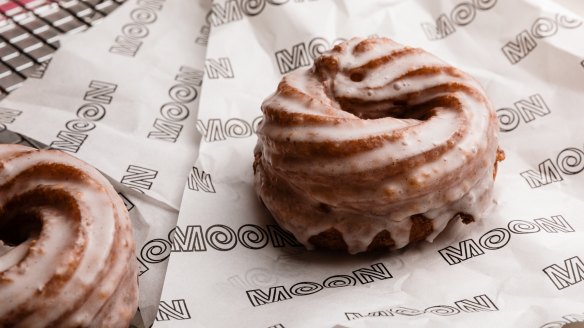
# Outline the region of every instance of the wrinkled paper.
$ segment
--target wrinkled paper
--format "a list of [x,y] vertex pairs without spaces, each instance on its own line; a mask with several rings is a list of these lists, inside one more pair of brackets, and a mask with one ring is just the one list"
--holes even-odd
[[42,148],[47,147],[63,150],[93,165],[108,177],[125,202],[132,219],[136,239],[140,289],[139,314],[132,324],[136,326],[150,326],[155,318],[165,273],[168,255],[159,240],[167,238],[168,231],[175,226],[186,178],[196,158],[199,139],[195,126],[200,88],[203,77],[205,42],[195,42],[210,6],[210,1],[154,0],[133,0],[126,3],[104,19],[101,24],[77,35],[64,38],[61,47],[49,63],[42,67],[37,78],[29,78],[25,84],[0,103],[0,121],[3,127],[25,136],[23,141],[16,135],[4,135],[3,141],[13,141]]
[[[551,1],[529,0],[504,1],[490,0],[334,1],[324,0],[216,0],[205,20],[211,30],[205,64],[206,73],[196,125],[202,136],[198,157],[184,191],[177,227],[161,242],[171,253],[155,327],[430,327],[559,327],[569,322],[584,321],[584,137],[580,115],[584,100],[584,19]],[[284,73],[311,66],[313,58],[336,43],[354,36],[386,35],[404,44],[423,48],[476,77],[484,87],[498,113],[500,125],[500,144],[507,154],[497,176],[494,205],[479,222],[467,226],[455,221],[432,243],[425,242],[385,254],[348,255],[306,250],[279,228],[258,202],[253,189],[252,156],[262,100],[273,92]]]

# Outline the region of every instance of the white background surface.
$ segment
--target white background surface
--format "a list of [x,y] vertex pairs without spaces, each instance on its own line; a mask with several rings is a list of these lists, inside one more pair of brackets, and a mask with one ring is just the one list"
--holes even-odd
[[[548,117],[540,118],[501,138],[509,157],[502,166],[498,185],[501,202],[497,211],[487,220],[459,233],[455,229],[432,244],[423,244],[407,250],[397,257],[337,259],[292,248],[281,251],[267,248],[251,252],[240,245],[232,252],[173,253],[163,300],[167,310],[181,311],[179,300],[186,300],[191,320],[160,320],[155,327],[266,327],[281,323],[286,327],[343,325],[338,327],[366,325],[366,321],[345,321],[343,311],[367,312],[402,305],[420,309],[486,293],[495,300],[505,314],[484,316],[478,313],[455,317],[458,325],[538,327],[546,322],[563,320],[562,315],[582,313],[584,282],[557,292],[540,270],[575,255],[584,256],[582,241],[584,204],[581,200],[584,173],[538,190],[521,202],[528,190],[524,181],[519,180],[519,170],[534,169],[544,159],[555,156],[563,147],[580,147],[583,137],[577,122],[565,118],[581,114],[577,104],[582,102],[580,82],[538,63],[544,62],[546,54],[560,54],[562,59],[582,58],[582,50],[574,51],[575,44],[567,44],[565,40],[576,39],[575,30],[563,30],[556,36],[542,41],[536,52],[519,65],[495,67],[492,58],[468,48],[453,54],[445,43],[466,42],[474,45],[473,34],[485,39],[482,27],[493,27],[481,12],[474,22],[442,42],[429,42],[423,38],[414,41],[416,46],[422,46],[467,69],[484,83],[498,109],[537,92],[542,93],[553,113]],[[294,30],[283,21],[273,24],[267,15],[218,27],[212,34],[210,58],[215,60],[231,55],[237,77],[245,67],[253,77],[253,84],[231,80],[207,80],[201,95],[206,99],[199,119],[239,117],[251,121],[259,114],[258,103],[276,84],[280,77],[276,72],[269,72],[274,50],[286,48],[315,36],[329,37],[345,31],[347,35],[375,30],[376,24],[392,32],[391,19],[378,14],[359,29],[351,17],[331,13],[311,22],[308,13],[298,17],[306,31]],[[250,189],[252,152],[255,137],[215,145],[205,144],[199,168],[214,175],[220,202],[215,194],[189,191],[182,203],[179,226],[229,224],[238,227],[246,223],[273,224],[265,214],[259,216],[258,203]],[[194,30],[169,26],[165,22],[180,21],[183,0],[168,1],[156,24],[148,25],[150,35],[144,44],[154,50],[165,49],[163,40],[180,48],[166,47],[168,54],[186,56],[180,60],[163,60],[152,57],[145,58],[149,75],[168,74],[156,93],[135,89],[141,95],[150,98],[160,95],[163,104],[179,66],[197,58],[201,63],[203,49],[193,43],[203,22],[200,18],[185,18]],[[505,227],[508,219],[528,220],[562,214],[574,226],[576,233],[512,235],[509,246],[499,251],[492,251],[450,270],[435,251],[469,237],[477,240],[490,229]],[[276,285],[290,286],[301,280],[320,282],[330,274],[346,274],[382,259],[395,278],[377,282],[369,288],[329,290],[288,301],[252,308],[246,298],[245,290]],[[93,49],[107,49],[126,23],[135,0],[112,14],[108,23],[68,41],[53,59],[52,68],[75,63],[89,74],[88,59],[96,63],[94,68],[102,68],[104,55]],[[141,152],[134,149],[130,154],[153,161],[161,158],[172,165],[180,183],[171,188],[159,183],[171,181],[160,174],[149,192],[156,198],[167,199],[171,206],[160,207],[177,211],[182,179],[177,163],[189,169],[191,164],[172,158],[165,152]],[[16,98],[32,108],[34,98],[45,107],[44,99],[56,99],[49,71],[45,79],[48,89],[41,88],[40,81],[29,81],[9,98],[17,109]],[[119,180],[127,167],[125,161],[120,174],[112,173],[111,160],[116,143],[103,143],[108,146],[86,155],[89,162]],[[15,130],[50,144],[55,133],[42,137],[52,124],[46,122],[31,124],[32,120],[23,125],[36,131]],[[527,20],[518,23],[499,40],[489,40],[500,47],[501,42],[515,39],[516,33],[530,25],[539,14],[532,5]],[[415,322],[420,326],[451,326],[453,318],[425,315]],[[378,327],[414,325],[410,318],[397,316],[387,321],[369,321]],[[584,17],[584,0],[554,0],[560,4]],[[88,84],[72,80],[59,86],[59,93],[65,95],[79,85],[82,96]],[[150,270],[141,279],[150,283],[165,272],[150,264]],[[166,238],[168,229],[151,226],[147,238]],[[541,0],[500,0],[498,6],[513,6],[524,3],[539,4]],[[362,11],[356,10],[351,14],[378,13],[372,1],[360,3]],[[152,321],[157,293],[141,308]],[[139,210],[162,226],[159,214],[137,204],[135,212]],[[224,148],[221,152],[234,155],[215,161],[211,149]],[[186,48],[167,37],[174,28],[174,36],[184,35]],[[133,102],[117,113],[123,114],[134,108],[144,116],[132,95]],[[102,41],[88,45],[89,33],[100,33]],[[95,79],[106,80],[108,72],[96,69]],[[288,7],[309,5],[311,1],[289,1]],[[260,24],[272,24],[274,29],[261,34]],[[193,109],[192,121],[184,126],[194,131],[196,116]],[[457,284],[435,286],[435,281],[453,281]],[[149,129],[155,117],[142,118]],[[180,149],[171,154],[178,156],[192,154]],[[255,62],[258,58],[265,60],[258,71]],[[407,26],[412,20],[401,23],[400,30]],[[476,275],[476,280],[465,279],[469,274]],[[313,31],[317,25],[330,28]],[[562,82],[550,86],[552,78]],[[263,42],[255,47],[248,47],[259,40]],[[229,91],[234,99],[225,100]],[[51,97],[39,97],[44,91]],[[80,105],[81,95],[73,103]],[[243,110],[248,104],[253,112]],[[58,131],[65,125],[58,121]],[[54,78],[66,81],[61,74]],[[369,294],[365,303],[359,300]],[[526,208],[516,204],[532,204]],[[127,65],[123,72],[132,71]],[[111,109],[108,119],[116,112]],[[411,26],[418,32],[419,25]],[[54,106],[62,111],[65,106]],[[429,23],[434,14],[428,14]]]
[[[432,243],[422,243],[392,254],[346,257],[288,247],[277,248],[270,243],[251,249],[223,235],[233,248],[189,248],[196,240],[183,238],[184,246],[171,254],[156,327],[369,327],[558,327],[574,314],[582,315],[584,280],[560,290],[543,271],[547,267],[561,268],[567,259],[584,257],[583,183],[584,173],[566,176],[560,181],[533,190],[519,173],[538,169],[539,163],[551,157],[553,161],[563,149],[580,148],[584,135],[575,117],[581,116],[583,73],[581,64],[584,49],[581,43],[583,28],[565,28],[536,40],[537,44],[520,63],[511,64],[500,50],[522,31],[531,31],[535,22],[543,23],[564,12],[549,0],[500,0],[492,10],[478,12],[472,22],[443,39],[430,41],[420,30],[420,22],[433,22],[441,14],[449,14],[459,0],[386,1],[288,1],[280,7],[268,5],[252,17],[244,17],[213,26],[206,59],[229,58],[232,76],[204,80],[198,119],[202,121],[241,119],[250,122],[258,115],[261,100],[273,90],[280,78],[274,53],[300,44],[308,46],[317,37],[325,40],[376,33],[429,51],[475,76],[484,86],[495,108],[506,108],[533,95],[540,95],[550,109],[550,114],[521,124],[517,129],[500,135],[500,144],[509,156],[501,166],[496,185],[497,207],[481,221],[469,226],[454,225]],[[178,225],[183,237],[189,227],[202,229],[198,243],[219,231],[217,225],[237,231],[246,224],[266,229],[272,222],[253,194],[252,152],[256,136],[237,138],[204,138],[195,167],[212,177],[214,192],[187,190],[184,195]],[[280,286],[285,289],[304,282],[319,284],[331,277],[350,275],[353,270],[370,267],[375,263],[383,263],[394,277],[368,284],[321,290],[275,301],[275,297],[266,304],[254,307],[246,295],[248,291],[263,291]],[[460,263],[447,262],[440,251],[469,240],[498,243],[495,235],[506,232],[510,223],[533,227],[533,221],[560,215],[573,228],[560,232],[515,233],[498,245]],[[450,309],[458,300],[470,300],[484,294],[497,306],[496,310],[458,313],[454,317],[431,314],[438,306]],[[582,11],[581,1],[564,1],[569,9]],[[349,320],[346,313],[364,314],[362,319]],[[401,307],[418,310],[414,315],[402,314]],[[386,317],[366,316],[376,311],[386,311]],[[217,0],[223,7],[226,0]]]
[[582,16],[584,16],[584,1],[580,0],[554,0],[559,4],[563,5],[569,9]]

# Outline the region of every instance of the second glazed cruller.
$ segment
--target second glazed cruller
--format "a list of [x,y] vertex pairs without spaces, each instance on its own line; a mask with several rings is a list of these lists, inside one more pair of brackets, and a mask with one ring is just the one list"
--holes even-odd
[[433,239],[451,219],[459,217],[466,223],[479,218],[491,203],[496,164],[504,156],[498,151],[496,115],[479,84],[471,77],[421,49],[407,47],[385,38],[354,39],[338,45],[318,58],[311,69],[295,71],[283,78],[274,94],[264,101],[262,108],[264,118],[259,127],[254,166],[256,192],[277,222],[307,247],[339,249],[354,253],[383,248],[400,248],[412,242]]

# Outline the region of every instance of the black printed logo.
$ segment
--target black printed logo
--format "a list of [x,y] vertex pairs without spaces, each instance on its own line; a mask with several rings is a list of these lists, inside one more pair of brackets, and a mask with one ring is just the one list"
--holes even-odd
[[557,264],[553,264],[543,269],[543,271],[548,277],[552,282],[558,290],[566,288],[576,284],[584,280],[584,262],[577,256],[570,258],[565,260],[563,266]]
[[289,0],[227,0],[222,7],[220,3],[213,3],[212,9],[207,15],[207,22],[213,26],[218,26],[235,21],[240,21],[244,16],[256,16],[262,13],[266,6],[266,4],[274,5],[278,6],[289,2]]
[[284,247],[299,247],[301,246],[292,234],[284,230],[277,225],[267,225],[264,227],[258,225],[248,224],[243,225],[235,229],[225,225],[218,224],[207,227],[204,231],[202,226],[198,225],[190,225],[183,228],[177,227],[170,231],[168,241],[165,241],[172,252],[199,252],[208,250],[207,246],[217,251],[229,251],[240,245],[251,250],[256,250],[264,248],[270,245],[275,248]]
[[158,312],[156,317],[156,321],[183,320],[190,319],[192,318],[188,310],[186,303],[184,299],[179,299],[177,300],[173,300],[169,303],[165,301],[161,301],[159,304]]
[[168,239],[156,238],[151,240],[144,244],[140,251],[140,257],[142,265],[148,270],[146,263],[155,264],[163,262],[170,256],[171,252],[205,252],[211,249],[217,251],[229,251],[234,249],[239,245],[250,250],[256,250],[264,248],[269,245],[274,248],[285,247],[301,247],[301,244],[288,232],[276,225],[267,225],[264,227],[251,224],[246,224],[234,229],[225,225],[218,224],[210,226],[205,229],[199,225],[190,225],[183,228],[177,226],[168,233]]
[[530,188],[539,188],[539,187],[563,180],[563,175],[574,175],[578,174],[584,170],[584,151],[579,148],[571,147],[562,150],[557,156],[554,164],[551,158],[546,159],[538,165],[538,172],[530,169],[520,173],[521,177],[529,184]]
[[[223,7],[218,3],[213,3],[211,11],[207,15],[207,22],[213,26],[217,26],[225,24],[231,22],[241,20],[243,17],[242,11],[238,0],[226,0]],[[266,1],[261,1],[264,2],[264,6]]]
[[492,9],[496,4],[498,0],[474,0],[472,1],[465,1],[458,4],[451,10],[450,15],[444,13],[438,16],[434,24],[432,23],[421,23],[421,27],[429,40],[438,40],[443,39],[452,34],[456,31],[456,26],[462,27],[472,23],[476,17],[478,11],[486,11]]
[[199,33],[200,33],[198,37],[196,37],[195,42],[196,44],[207,47],[208,41],[210,34],[210,26],[208,25],[204,25],[200,27]]
[[152,264],[155,264],[163,262],[170,256],[171,248],[171,243],[164,239],[157,238],[149,241],[143,245],[140,251],[140,256],[142,265],[147,269],[148,269],[147,265],[144,262]]
[[370,312],[366,314],[363,314],[359,312],[345,312],[345,316],[349,321],[363,318],[380,317],[407,316],[415,316],[427,314],[432,314],[440,316],[450,316],[462,313],[468,313],[490,311],[498,311],[499,309],[491,299],[487,295],[483,294],[484,295],[474,296],[472,300],[468,299],[464,299],[454,302],[454,305],[437,305],[428,307],[423,310],[401,306],[397,306],[382,310]]
[[187,185],[190,190],[207,192],[208,193],[215,193],[215,189],[212,182],[211,176],[203,171],[199,171],[199,168],[193,167],[188,177]]
[[[220,3],[214,2],[211,9],[206,16],[206,26],[201,27],[200,34],[196,39],[195,43],[202,45],[206,45],[208,41],[209,33],[211,26],[219,26],[233,22],[242,20],[246,16],[253,17],[261,14],[268,5],[273,6],[279,6],[287,3],[291,0],[226,0],[222,6]],[[295,0],[296,3],[303,3],[305,0]],[[317,1],[315,0],[307,0],[310,2]]]
[[223,141],[229,138],[244,138],[249,137],[255,134],[259,125],[262,120],[263,116],[258,116],[253,121],[249,122],[243,119],[237,118],[231,118],[225,121],[216,118],[208,119],[206,124],[201,120],[197,120],[196,126],[198,131],[202,134],[206,142],[210,142]]
[[57,140],[50,143],[50,148],[76,153],[87,138],[89,132],[96,128],[95,122],[102,120],[106,114],[106,105],[110,104],[117,87],[114,83],[92,80],[89,85],[89,89],[85,94],[84,99],[85,103],[79,107],[76,114],[78,119],[68,121],[65,126],[66,130],[59,131],[57,135]]
[[123,193],[119,192],[118,194],[122,200],[128,212],[132,210],[135,206]]
[[7,128],[6,124],[10,124],[13,123],[16,119],[16,118],[22,114],[22,111],[13,109],[4,108],[0,108],[0,131],[5,131]]
[[151,169],[134,165],[129,165],[126,171],[127,174],[123,176],[120,182],[125,185],[141,193],[145,191],[150,189],[153,183],[153,180],[157,177],[158,171]]
[[394,278],[383,263],[377,263],[368,268],[363,268],[352,271],[352,275],[335,275],[324,279],[322,283],[312,282],[299,282],[287,289],[283,286],[270,287],[267,292],[261,289],[248,290],[246,293],[251,304],[255,307],[291,299],[295,296],[307,296],[318,292],[326,288],[336,288],[354,286],[358,283],[363,285],[371,283],[377,280],[382,280]]
[[130,12],[130,18],[131,22],[122,26],[120,34],[115,39],[114,44],[110,47],[109,52],[115,54],[130,57],[135,57],[142,45],[144,39],[150,34],[148,26],[156,21],[158,17],[156,12],[162,10],[163,6],[165,0],[137,0],[138,7],[134,9]]
[[497,250],[502,248],[507,245],[511,238],[511,233],[516,234],[528,234],[540,232],[542,230],[548,233],[555,233],[560,232],[567,233],[575,231],[562,215],[551,216],[551,219],[543,218],[539,218],[532,221],[522,220],[513,220],[508,223],[507,228],[496,228],[489,231],[484,234],[479,238],[478,242],[472,239],[463,240],[459,242],[458,247],[454,246],[449,246],[438,251],[444,260],[450,265],[455,265],[474,257],[484,255],[486,250]]
[[[86,138],[87,138],[87,134],[80,133],[73,131],[68,131],[60,130],[56,136],[58,140],[52,142],[50,146],[51,148],[76,153],[83,144]],[[76,127],[70,126],[74,128]]]
[[141,248],[140,253],[140,257],[142,265],[148,270],[147,263],[151,264],[155,264],[163,262],[169,257],[171,252],[170,243],[164,239],[156,238],[149,241]]
[[190,114],[189,106],[194,103],[198,96],[197,88],[202,85],[203,75],[202,71],[185,66],[181,66],[179,71],[175,78],[176,83],[169,89],[168,94],[171,100],[160,107],[160,113],[161,117],[155,119],[153,123],[153,131],[149,132],[147,138],[165,141],[174,143],[178,138],[183,128],[183,122]]
[[208,79],[214,79],[225,78],[229,79],[234,78],[234,74],[230,59],[226,57],[222,57],[217,59],[207,58],[205,62],[205,67]]
[[497,110],[497,115],[501,132],[510,132],[517,128],[521,122],[528,123],[535,120],[536,116],[541,117],[545,116],[551,113],[549,108],[542,96],[538,94],[534,94],[527,99],[520,100],[514,103],[514,108],[506,107]]
[[537,44],[537,39],[541,39],[550,37],[556,34],[560,27],[567,29],[573,29],[582,25],[582,21],[570,18],[561,14],[557,14],[555,18],[543,17],[537,18],[532,25],[530,30],[523,30],[517,35],[514,41],[507,42],[502,48],[502,52],[512,65],[516,64],[522,60],[536,48]]
[[45,73],[46,72],[51,61],[51,59],[49,59],[47,60],[42,62],[32,73],[28,74],[28,78],[42,79]]
[[285,74],[299,68],[311,65],[314,59],[335,45],[346,40],[342,38],[335,39],[332,43],[325,39],[317,36],[308,42],[302,42],[294,45],[289,49],[282,49],[276,52],[275,53],[275,59],[279,70],[281,74]]

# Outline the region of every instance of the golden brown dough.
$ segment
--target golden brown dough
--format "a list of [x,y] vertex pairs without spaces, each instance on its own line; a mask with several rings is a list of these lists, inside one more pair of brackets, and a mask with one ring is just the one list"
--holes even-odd
[[355,38],[336,46],[316,59],[313,68],[293,72],[282,79],[275,93],[265,100],[262,106],[264,118],[258,129],[258,143],[254,152],[255,188],[260,198],[279,224],[294,234],[299,241],[309,248],[317,247],[344,250],[353,253],[376,249],[400,248],[411,242],[433,239],[454,217],[462,217],[465,223],[478,219],[491,203],[493,183],[497,161],[502,160],[502,152],[498,151],[496,115],[481,87],[474,79],[423,50],[404,46],[386,38]]
[[131,224],[125,206],[109,182],[96,170],[80,160],[56,150],[39,150],[17,145],[0,145],[0,327],[114,327],[127,328],[137,308],[138,293],[136,264]]

